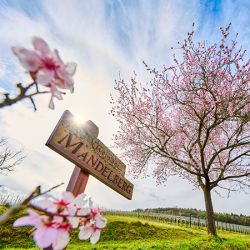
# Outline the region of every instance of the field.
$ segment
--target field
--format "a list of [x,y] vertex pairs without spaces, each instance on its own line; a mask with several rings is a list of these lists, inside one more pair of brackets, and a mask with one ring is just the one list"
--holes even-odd
[[[129,217],[135,217],[144,219],[152,221],[165,222],[189,227],[189,226],[197,228],[204,227],[206,227],[206,222],[205,218],[201,218],[193,215],[187,214],[183,214],[179,215],[175,214],[169,214],[162,212],[154,212],[150,211],[146,212],[132,211],[134,212],[128,211],[109,211],[108,213],[112,215],[119,215]],[[250,226],[236,224],[228,223],[216,220],[215,223],[217,228],[222,230],[231,231],[249,234],[250,236]]]
[[[206,249],[213,250],[211,249],[222,250],[226,249],[235,250],[245,250],[250,249],[250,235],[241,234],[232,232],[219,231],[219,238],[211,237],[206,234],[205,228],[197,229],[177,226],[177,225],[162,223],[131,217],[108,215],[108,224],[102,233],[100,242],[94,246],[84,240],[84,242],[77,239],[77,232],[74,232],[71,242],[67,249],[77,250],[78,249],[136,249],[182,249],[187,250]],[[0,249],[16,250],[17,249],[27,249],[32,250],[37,249],[34,244],[31,238],[31,227],[26,227],[12,228],[13,218],[5,225],[0,227]]]

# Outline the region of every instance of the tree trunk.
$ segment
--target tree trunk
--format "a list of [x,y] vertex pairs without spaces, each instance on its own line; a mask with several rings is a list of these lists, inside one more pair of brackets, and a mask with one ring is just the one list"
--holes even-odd
[[203,189],[205,201],[206,212],[207,226],[208,234],[216,235],[216,229],[214,215],[213,207],[212,202],[211,195],[211,191],[209,187],[204,187]]

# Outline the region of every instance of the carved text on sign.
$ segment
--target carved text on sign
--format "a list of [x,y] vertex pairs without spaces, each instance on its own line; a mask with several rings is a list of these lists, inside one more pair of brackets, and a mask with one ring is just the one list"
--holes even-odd
[[125,178],[123,174],[116,170],[110,162],[112,160],[105,160],[105,156],[109,149],[101,153],[100,152],[100,148],[104,148],[98,139],[93,138],[90,141],[90,137],[84,131],[79,129],[76,134],[75,130],[65,124],[63,118],[58,124],[51,136],[46,144],[48,146],[69,160],[74,163],[83,170],[88,173],[92,175],[128,199],[132,199],[133,188],[133,184]]
[[80,139],[85,142],[89,144],[87,145],[92,148],[92,150],[107,164],[105,165],[110,165],[110,168],[112,168],[117,171],[122,175],[124,176],[125,174],[126,167],[124,163],[117,157],[116,157],[110,149],[101,142],[98,138],[91,136],[84,131],[84,127],[79,126],[75,125],[72,121],[74,116],[70,114],[69,111],[65,111],[65,112],[61,120],[61,122],[64,126],[66,130],[67,129],[73,134]]

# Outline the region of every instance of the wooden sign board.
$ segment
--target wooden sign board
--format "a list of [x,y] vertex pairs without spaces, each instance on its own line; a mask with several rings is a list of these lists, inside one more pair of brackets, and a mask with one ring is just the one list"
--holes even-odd
[[120,161],[100,140],[95,137],[91,136],[83,126],[76,124],[74,117],[69,111],[65,111],[62,116],[47,142],[46,145],[72,162],[84,171],[92,175],[108,186],[128,199],[132,200],[133,184],[124,177],[126,168],[125,164]]

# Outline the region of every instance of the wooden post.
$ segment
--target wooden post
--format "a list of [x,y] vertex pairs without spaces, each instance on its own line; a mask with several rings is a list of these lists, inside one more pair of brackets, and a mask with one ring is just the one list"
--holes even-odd
[[76,165],[72,173],[70,180],[66,189],[66,191],[68,191],[72,192],[74,196],[77,196],[79,194],[84,192],[88,181],[89,175],[88,173],[81,171],[82,170],[78,167]]
[[[66,189],[66,191],[72,192],[74,196],[76,196],[84,192],[89,178],[89,174],[83,171],[77,166],[76,165],[72,173],[70,180]],[[83,126],[84,127],[84,131],[90,135],[95,137],[97,138],[99,133],[99,129],[98,128],[93,122],[89,120],[90,121],[85,122]],[[44,250],[53,250],[52,246],[51,246],[47,248],[44,248]],[[65,250],[67,247],[64,249],[61,250]]]
[[[89,175],[89,174],[83,171],[77,166],[75,166],[66,190],[71,192],[76,196],[84,192],[88,181]],[[93,122],[89,120],[90,121],[85,122],[83,126],[84,127],[84,131],[90,135],[97,138],[99,133],[99,129],[98,128]]]

